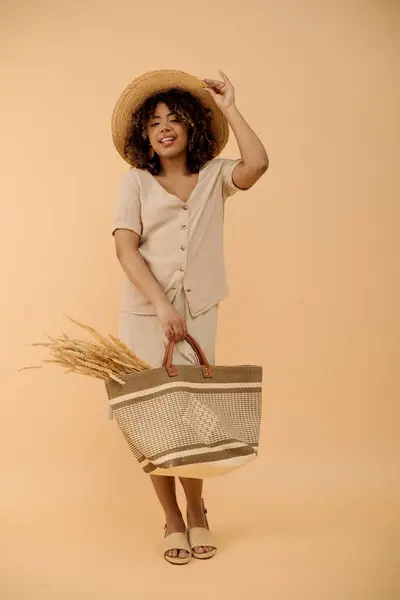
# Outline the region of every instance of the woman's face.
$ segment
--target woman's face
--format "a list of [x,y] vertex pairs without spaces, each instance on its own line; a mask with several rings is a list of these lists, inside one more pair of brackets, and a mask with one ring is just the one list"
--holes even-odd
[[179,121],[178,116],[170,110],[166,104],[160,102],[156,107],[153,115],[149,120],[147,132],[150,143],[155,152],[162,158],[173,158],[185,152],[188,144],[188,133],[187,128],[183,123]]

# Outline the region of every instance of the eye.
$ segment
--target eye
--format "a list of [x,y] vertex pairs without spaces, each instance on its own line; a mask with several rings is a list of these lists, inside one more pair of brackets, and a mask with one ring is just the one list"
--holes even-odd
[[154,122],[152,123],[151,123],[150,127],[152,128],[160,124],[158,122]]

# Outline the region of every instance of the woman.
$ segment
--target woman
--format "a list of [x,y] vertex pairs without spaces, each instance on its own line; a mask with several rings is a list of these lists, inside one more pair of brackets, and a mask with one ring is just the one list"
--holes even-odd
[[[167,340],[176,340],[174,364],[196,364],[197,359],[185,337],[188,332],[196,339],[212,364],[214,359],[218,304],[227,294],[222,245],[224,200],[238,190],[247,190],[255,184],[268,168],[268,157],[263,145],[236,107],[233,84],[221,71],[222,81],[206,79],[202,82],[190,75],[176,71],[155,71],[138,78],[124,91],[113,112],[113,136],[116,147],[125,160],[135,167],[124,175],[119,195],[113,229],[118,259],[127,277],[119,316],[119,337],[139,356],[153,367],[161,366]],[[165,514],[165,559],[174,564],[187,564],[192,556],[200,559],[211,558],[217,551],[209,527],[202,497],[203,481],[198,479],[180,478],[187,500],[187,528],[176,499],[175,477],[151,476],[152,483]],[[241,158],[237,160],[216,158],[227,142],[230,125],[239,145]]]

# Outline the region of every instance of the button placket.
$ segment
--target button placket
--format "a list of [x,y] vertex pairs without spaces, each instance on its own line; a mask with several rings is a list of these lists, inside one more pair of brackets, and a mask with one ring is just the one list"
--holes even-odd
[[[183,204],[183,210],[186,211],[186,223],[181,224],[181,229],[186,232],[185,241],[186,242],[181,244],[180,248],[182,252],[187,252],[187,237],[188,227],[187,223],[188,219],[188,208],[187,204]],[[180,271],[185,274],[186,268],[186,262],[185,260],[185,265],[180,266]],[[186,254],[186,258],[187,260],[187,256]]]

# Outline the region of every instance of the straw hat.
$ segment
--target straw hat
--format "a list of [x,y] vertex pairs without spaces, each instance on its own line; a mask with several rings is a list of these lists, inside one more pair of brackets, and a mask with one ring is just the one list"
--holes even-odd
[[207,108],[211,109],[213,114],[212,127],[217,143],[217,155],[221,152],[227,143],[229,134],[228,122],[207,91],[205,91],[203,82],[193,75],[177,70],[158,70],[145,73],[131,82],[122,93],[115,106],[112,116],[112,135],[115,146],[120,155],[129,163],[129,160],[125,153],[125,146],[130,132],[132,114],[136,112],[149,97],[157,93],[168,91],[173,88],[188,91],[195,97]]

